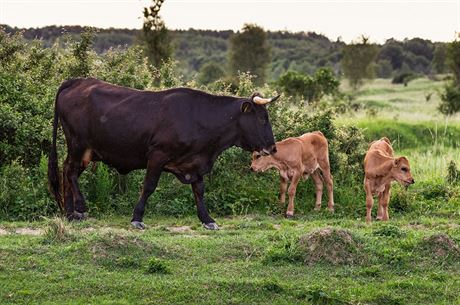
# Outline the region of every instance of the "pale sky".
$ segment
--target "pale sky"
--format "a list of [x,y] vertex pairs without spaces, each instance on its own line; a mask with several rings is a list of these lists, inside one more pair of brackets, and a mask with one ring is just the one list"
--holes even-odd
[[[370,37],[372,41],[382,43],[389,38],[400,39],[418,37],[429,39],[433,41],[452,41],[460,30],[460,0],[317,0],[289,0],[285,1],[239,0],[205,0],[199,1],[189,0],[165,0],[160,13],[169,29],[203,29],[226,30],[231,29],[235,31],[241,29],[244,23],[255,23],[267,30],[312,31],[323,34],[332,40],[340,36],[346,43],[356,39],[363,34]],[[145,0],[0,0],[0,23],[20,27],[40,27],[48,25],[86,25],[106,28],[110,27],[121,28],[142,28],[142,8],[152,2]]]

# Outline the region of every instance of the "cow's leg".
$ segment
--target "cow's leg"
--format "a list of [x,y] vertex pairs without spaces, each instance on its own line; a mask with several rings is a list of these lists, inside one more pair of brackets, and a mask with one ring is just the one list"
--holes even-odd
[[85,217],[84,214],[87,210],[85,203],[83,194],[82,194],[78,183],[78,179],[81,174],[85,168],[81,163],[81,158],[77,157],[78,158],[70,157],[68,164],[68,169],[66,173],[67,181],[70,183],[74,208],[73,217],[75,219],[82,219]]
[[204,203],[204,191],[205,191],[203,178],[202,176],[198,176],[197,180],[192,183],[192,191],[193,191],[196,204],[198,217],[202,223],[204,228],[211,230],[215,230],[219,229],[215,222],[210,216]]
[[383,221],[387,221],[389,218],[388,208],[390,197],[390,192],[391,184],[387,184],[383,193],[382,202],[382,219]]
[[367,178],[366,180],[365,178],[364,187],[366,194],[366,210],[367,208],[366,215],[366,222],[369,223],[371,222],[371,214],[373,203],[373,201],[372,190],[369,182]]
[[333,178],[330,171],[330,166],[329,161],[328,159],[323,161],[319,161],[319,165],[325,182],[328,193],[328,210],[329,210],[333,212],[334,210],[334,206],[333,185]]
[[311,174],[311,176],[314,182],[316,191],[316,195],[315,210],[320,210],[321,206],[322,197],[323,191],[323,182],[318,171],[318,169]]
[[144,178],[143,186],[139,201],[135,207],[133,213],[133,217],[131,223],[135,228],[140,229],[145,229],[145,225],[143,222],[143,217],[145,210],[145,206],[148,198],[155,190],[161,175],[162,169],[164,164],[164,160],[160,158],[150,158],[148,162],[147,167],[146,174]]
[[74,217],[74,209],[73,194],[70,180],[68,178],[70,170],[70,158],[68,155],[65,161],[64,160],[63,169],[63,193],[66,216],[68,220],[72,220]]
[[296,191],[297,186],[299,181],[301,177],[301,174],[296,172],[294,176],[292,178],[291,183],[289,186],[288,191],[289,201],[287,210],[286,215],[287,218],[292,218],[294,215],[294,202]]
[[286,193],[288,185],[288,180],[280,176],[280,189],[279,202],[280,206],[284,206],[286,199]]

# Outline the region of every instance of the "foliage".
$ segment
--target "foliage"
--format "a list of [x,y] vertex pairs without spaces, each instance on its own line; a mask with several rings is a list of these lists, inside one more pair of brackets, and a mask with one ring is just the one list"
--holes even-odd
[[374,76],[373,66],[372,65],[378,53],[378,47],[374,44],[369,43],[368,38],[363,36],[361,42],[349,44],[343,47],[342,51],[343,55],[341,63],[344,75],[346,76],[352,88],[356,90],[362,83],[364,79],[372,79]]
[[392,80],[392,84],[404,84],[404,86],[407,86],[410,81],[415,79],[420,76],[411,72],[402,72],[395,75],[395,76]]
[[448,183],[453,184],[458,183],[460,180],[460,170],[458,169],[456,164],[455,161],[451,160],[448,165],[447,174],[446,179]]
[[265,81],[267,73],[267,68],[270,61],[270,46],[268,42],[266,32],[259,26],[251,24],[245,24],[241,32],[235,34],[230,38],[229,63],[230,75],[235,76],[240,72],[249,73],[256,76],[255,83],[258,85],[262,85]]
[[317,102],[326,95],[332,95],[337,93],[340,82],[336,78],[331,70],[327,68],[321,68],[315,72],[314,76],[310,76],[294,71],[288,71],[281,76],[276,83],[286,95],[296,97],[302,97],[306,99],[308,103]]
[[442,101],[438,108],[441,113],[445,115],[451,115],[456,113],[460,111],[460,41],[454,41],[448,45],[447,50],[448,61],[450,70],[454,73],[454,80],[451,82],[445,85],[444,90],[441,94],[441,99]]
[[69,71],[68,75],[72,78],[81,77],[87,77],[90,75],[91,65],[91,56],[94,56],[92,49],[92,45],[94,40],[94,29],[88,27],[81,35],[80,41],[76,41],[71,45],[72,53],[73,57],[69,58],[72,60],[69,65]]
[[149,7],[145,7],[143,13],[144,19],[142,31],[140,35],[140,39],[144,48],[144,51],[153,66],[159,68],[166,61],[172,58],[173,51],[170,34],[159,14],[162,5],[165,0],[152,0],[153,4]]
[[209,62],[205,64],[200,68],[200,69],[197,81],[201,84],[206,85],[215,81],[221,78],[225,75],[225,72],[219,64],[215,62]]
[[433,59],[432,64],[435,71],[435,72],[440,73],[444,73],[446,69],[447,53],[447,49],[445,44],[438,44],[435,48],[433,55]]
[[438,109],[442,114],[447,115],[452,115],[460,111],[460,86],[455,84],[456,83],[450,83],[445,86],[443,92],[441,92],[441,98],[442,102],[439,105]]
[[[270,79],[275,80],[287,71],[292,70],[307,74],[312,74],[318,69],[324,67],[332,68],[336,73],[341,71],[339,65],[342,56],[341,51],[345,43],[340,40],[332,41],[323,35],[312,32],[297,32],[281,31],[271,32],[267,31],[266,35],[271,47],[271,61],[268,68]],[[173,48],[173,58],[180,62],[180,72],[188,80],[198,73],[203,65],[211,61],[218,63],[226,70],[229,45],[228,38],[235,33],[230,30],[221,31],[188,29],[190,30],[168,30]],[[390,77],[388,60],[391,64],[391,75],[403,71],[429,75],[438,64],[442,62],[442,56],[436,55],[437,49],[445,47],[446,43],[434,43],[428,40],[414,38],[401,41],[389,39],[379,47],[377,77]],[[112,48],[120,47],[124,49],[143,42],[139,39],[142,30],[118,29],[97,29],[95,36],[93,48],[97,53],[102,54]],[[23,32],[24,37],[29,40],[39,37],[47,48],[57,43],[63,47],[62,33],[76,39],[86,30],[79,26],[67,26],[63,27],[51,26],[40,28],[19,29],[5,26],[6,31],[10,33]]]
[[56,204],[49,198],[47,190],[46,165],[47,160],[43,157],[38,168],[34,169],[30,169],[24,168],[18,161],[13,161],[9,164],[4,166],[0,169],[0,219],[19,220],[35,220],[44,215],[52,215],[57,211]]

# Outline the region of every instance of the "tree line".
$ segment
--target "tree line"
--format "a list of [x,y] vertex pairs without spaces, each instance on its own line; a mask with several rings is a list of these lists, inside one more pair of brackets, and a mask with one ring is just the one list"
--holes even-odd
[[[210,72],[218,76],[222,72],[230,74],[233,66],[230,57],[232,40],[236,40],[239,34],[246,34],[251,35],[259,29],[266,38],[269,57],[265,70],[258,73],[266,75],[266,80],[276,80],[287,71],[295,71],[310,75],[320,68],[329,67],[338,75],[342,72],[341,62],[343,47],[347,45],[339,39],[333,41],[323,35],[313,32],[265,31],[254,25],[245,25],[240,31],[234,32],[230,30],[224,31],[200,30],[191,29],[187,30],[167,30],[171,38],[171,48],[172,58],[180,63],[181,72],[187,80],[204,73],[203,81]],[[374,44],[376,48],[376,54],[371,68],[377,77],[386,78],[391,78],[401,73],[411,73],[429,75],[446,72],[448,68],[446,61],[447,51],[447,44],[419,38],[401,40],[389,39],[382,45]],[[146,38],[142,30],[109,28],[111,29],[95,29],[96,34],[92,48],[99,54],[105,53],[111,48],[120,46],[127,47],[141,43],[142,39]],[[75,26],[49,26],[41,28],[20,29],[2,25],[7,33],[23,32],[23,37],[29,40],[36,39],[41,39],[45,46],[51,47],[54,43],[65,44],[64,36],[78,37],[85,31],[85,27]],[[218,65],[222,71],[216,72]]]

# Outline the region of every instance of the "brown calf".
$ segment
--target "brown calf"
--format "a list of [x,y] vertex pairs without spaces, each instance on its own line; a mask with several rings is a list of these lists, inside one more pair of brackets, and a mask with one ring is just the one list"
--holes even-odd
[[397,181],[406,187],[415,182],[411,174],[409,162],[406,157],[394,158],[393,151],[390,141],[385,137],[377,141],[372,142],[364,159],[364,168],[365,174],[364,183],[364,187],[366,194],[366,205],[367,211],[366,218],[366,222],[371,222],[371,211],[373,204],[373,196],[378,196],[378,208],[377,219],[385,221],[389,219],[388,210],[388,205],[390,197],[391,181]]
[[[277,152],[273,155],[263,156],[259,152],[254,152],[251,165],[251,170],[258,172],[262,172],[268,169],[275,168],[279,171],[280,179],[280,203],[284,205],[286,197],[285,195],[287,188],[288,190],[289,200],[286,217],[292,217],[294,214],[294,201],[297,185],[301,177],[307,179],[310,175],[315,183],[316,191],[316,199],[315,210],[319,210],[321,206],[321,201],[323,190],[323,181],[321,174],[325,181],[328,192],[328,210],[334,211],[333,188],[333,184],[329,161],[328,146],[327,140],[319,130],[314,132],[307,133],[299,137],[292,137],[276,143]],[[289,189],[288,188],[288,182],[291,182]]]

